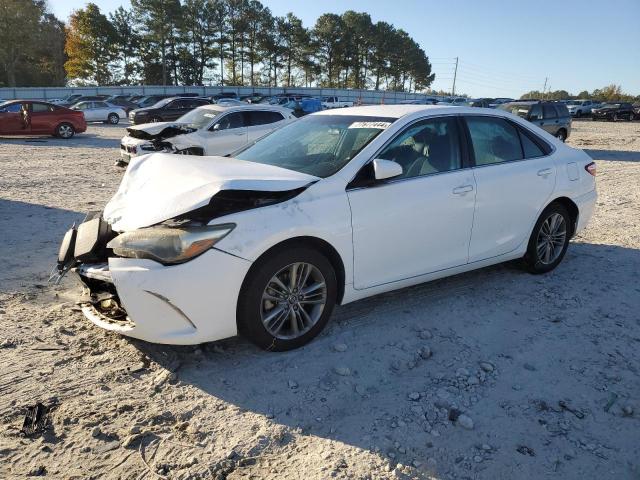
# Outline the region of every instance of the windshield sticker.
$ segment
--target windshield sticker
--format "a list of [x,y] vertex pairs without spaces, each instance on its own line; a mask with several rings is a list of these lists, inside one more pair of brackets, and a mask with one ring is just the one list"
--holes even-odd
[[392,124],[389,122],[367,122],[362,121],[358,122],[354,122],[347,128],[352,129],[358,128],[369,129],[381,129],[383,130],[389,127]]
[[216,114],[206,113],[204,113],[203,116],[209,118],[215,118],[216,116]]

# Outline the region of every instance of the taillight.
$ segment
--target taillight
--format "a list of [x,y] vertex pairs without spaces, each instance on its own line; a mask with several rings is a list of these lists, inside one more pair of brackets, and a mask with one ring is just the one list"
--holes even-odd
[[595,162],[591,162],[585,166],[585,170],[590,174],[595,177],[596,175],[596,164]]

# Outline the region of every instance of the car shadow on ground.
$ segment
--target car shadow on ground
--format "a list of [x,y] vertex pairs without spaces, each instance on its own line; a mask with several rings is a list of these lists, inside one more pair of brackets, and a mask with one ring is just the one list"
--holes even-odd
[[[582,323],[602,323],[602,334],[607,331],[607,318],[629,318],[640,305],[640,287],[638,283],[625,293],[618,288],[620,276],[639,279],[640,250],[621,247],[572,242],[564,262],[548,275],[529,275],[515,261],[361,300],[336,309],[327,330],[307,346],[285,353],[265,353],[240,338],[193,347],[172,347],[136,342],[141,350],[168,369],[175,371],[180,382],[192,385],[208,395],[307,433],[367,449],[397,441],[411,449],[415,459],[429,456],[429,429],[446,427],[448,438],[473,448],[474,441],[499,442],[487,434],[502,436],[512,442],[517,435],[527,436],[532,444],[546,441],[543,432],[511,432],[512,413],[502,409],[506,402],[523,402],[522,398],[572,398],[578,386],[560,375],[568,362],[580,362],[580,352],[594,347],[593,342],[607,343],[609,349],[617,348],[615,334],[599,340],[581,332]],[[471,402],[471,411],[482,411],[482,419],[491,419],[492,427],[470,435],[441,419],[439,425],[433,401],[440,398],[464,409],[460,402]],[[483,375],[477,365],[490,360],[501,373],[497,386],[484,383],[466,388],[461,387],[455,370],[463,366],[472,371],[471,375]],[[518,463],[518,455],[506,450],[502,462]],[[521,369],[524,361],[535,363],[536,374]],[[434,355],[420,356],[427,345]],[[597,285],[591,281],[594,271],[599,272]],[[473,407],[474,395],[483,406]],[[520,387],[511,389],[515,378]],[[484,421],[476,416],[476,425]]]
[[592,159],[596,160],[611,161],[634,162],[640,162],[640,151],[624,151],[612,150],[590,149],[584,149],[584,152],[588,154]]
[[[104,138],[104,136],[88,132],[79,133],[70,139],[64,139],[46,135],[38,136],[0,136],[0,146],[4,143],[9,144],[19,144],[31,146],[55,147],[90,148],[119,148],[120,142],[119,138]],[[118,128],[118,125],[110,126],[105,125],[104,127]],[[122,135],[124,136],[126,132],[122,129]]]
[[0,232],[2,232],[2,241],[0,245],[0,288],[5,291],[39,283],[45,282],[56,259],[60,242],[65,232],[74,222],[78,222],[84,218],[84,214],[78,212],[22,202],[0,199]]

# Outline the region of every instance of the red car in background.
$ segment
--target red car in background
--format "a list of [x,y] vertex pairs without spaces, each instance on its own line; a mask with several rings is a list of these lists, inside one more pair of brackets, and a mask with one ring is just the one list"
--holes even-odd
[[41,101],[21,100],[12,100],[0,104],[0,135],[52,135],[66,139],[73,137],[75,133],[80,133],[86,131],[87,125],[82,111],[75,111],[68,108]]

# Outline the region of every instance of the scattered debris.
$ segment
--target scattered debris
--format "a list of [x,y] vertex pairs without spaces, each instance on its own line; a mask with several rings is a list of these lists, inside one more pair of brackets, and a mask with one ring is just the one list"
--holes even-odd
[[27,437],[42,433],[49,425],[49,408],[38,401],[33,407],[28,407],[25,416],[21,430],[20,430],[23,435]]
[[582,412],[569,406],[565,401],[560,400],[558,403],[561,409],[562,409],[574,414],[577,418],[582,419],[585,417],[585,414]]
[[604,409],[605,412],[609,412],[610,408],[615,404],[618,398],[618,396],[615,392],[611,392],[609,399]]
[[532,448],[525,445],[519,445],[516,449],[517,452],[523,455],[527,455],[532,457],[536,456],[535,452]]

